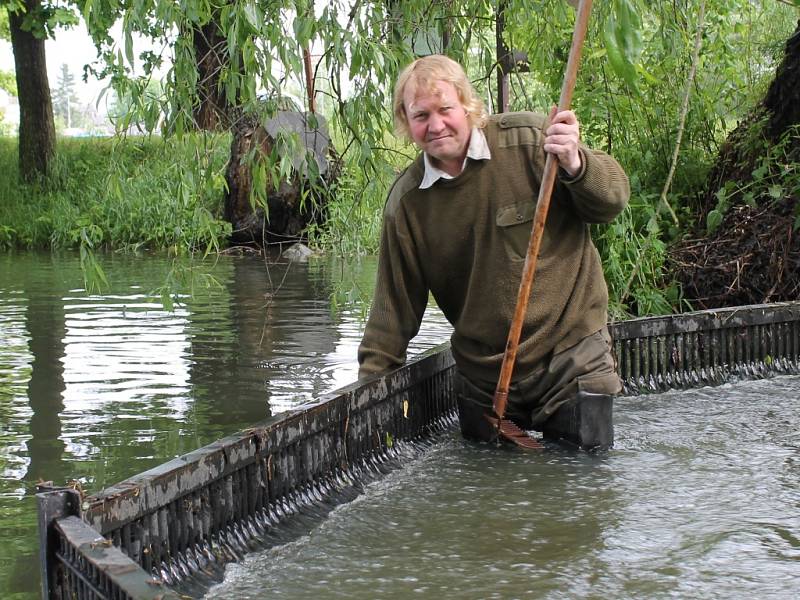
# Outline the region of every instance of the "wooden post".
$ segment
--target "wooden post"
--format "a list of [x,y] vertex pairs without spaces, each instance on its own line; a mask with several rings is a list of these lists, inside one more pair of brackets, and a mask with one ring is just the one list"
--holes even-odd
[[496,50],[497,72],[497,97],[496,112],[507,112],[509,107],[509,94],[508,67],[510,63],[509,56],[509,51],[505,44],[503,39],[504,25],[504,15],[506,8],[506,0],[499,0],[496,15]]

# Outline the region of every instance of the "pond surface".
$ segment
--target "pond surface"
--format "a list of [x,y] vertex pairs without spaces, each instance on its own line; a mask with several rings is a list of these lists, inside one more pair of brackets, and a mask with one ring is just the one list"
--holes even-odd
[[[98,294],[86,294],[77,256],[26,253],[0,255],[0,540],[0,599],[28,599],[39,598],[37,525],[33,490],[40,479],[58,484],[73,480],[91,493],[356,380],[356,353],[374,284],[375,259],[346,264],[333,259],[314,259],[307,263],[278,262],[257,257],[223,257],[195,266],[160,257],[104,257],[101,262],[111,287]],[[412,355],[448,339],[450,327],[436,309],[429,310],[420,334],[408,351]],[[166,310],[154,290],[177,278],[184,284],[174,310]]]
[[617,400],[615,418],[617,441],[614,450],[600,457],[556,449],[543,453],[513,452],[467,443],[454,432],[419,459],[370,486],[359,499],[335,509],[319,526],[292,542],[250,556],[242,563],[229,566],[225,582],[209,591],[208,598],[328,598],[365,599],[451,598],[455,599],[568,598],[797,598],[800,587],[800,376]]
[[[800,377],[618,400],[616,449],[600,457],[554,450],[545,454],[518,454],[467,444],[454,432],[420,458],[371,486],[357,501],[340,507],[303,536],[230,567],[228,577],[211,595],[229,598],[406,598],[413,597],[490,598],[681,598],[736,597],[795,598],[800,580]],[[34,487],[38,480],[75,481],[92,492],[353,381],[357,372],[355,355],[374,282],[375,260],[346,265],[328,258],[292,265],[251,257],[224,257],[191,270],[172,271],[173,261],[156,257],[102,259],[111,286],[101,294],[86,294],[77,257],[17,253],[0,257],[0,549],[0,599],[38,598],[38,555]],[[430,309],[412,355],[447,338],[450,330],[438,311]],[[186,283],[175,309],[168,312],[151,292],[177,276]]]

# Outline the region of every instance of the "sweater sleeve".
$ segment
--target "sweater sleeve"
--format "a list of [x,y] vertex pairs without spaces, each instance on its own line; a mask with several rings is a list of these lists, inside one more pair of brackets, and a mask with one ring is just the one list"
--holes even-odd
[[565,173],[560,172],[559,180],[570,193],[575,211],[586,223],[606,223],[611,221],[625,208],[630,196],[629,180],[623,169],[616,160],[607,154],[582,146],[581,150],[583,167],[577,176],[571,179],[564,177]]
[[385,210],[381,238],[376,286],[370,313],[362,340],[358,350],[359,378],[401,365],[405,362],[408,343],[417,334],[428,301],[428,287],[424,280],[413,240],[403,213],[399,206],[390,199]]
[[[558,169],[557,191],[567,192],[577,215],[586,223],[603,223],[610,222],[625,208],[630,196],[629,180],[623,169],[615,159],[604,152],[591,149],[582,144],[579,149],[582,159],[582,166],[580,171],[575,177],[569,178],[564,170]],[[546,157],[543,147],[543,135],[542,130],[546,116],[533,113],[509,113],[500,118],[499,123],[501,129],[510,129],[516,127],[524,127],[530,131],[523,146],[527,153],[527,159],[536,177],[540,182],[545,165]],[[523,140],[522,134],[518,132],[517,137],[519,141]]]

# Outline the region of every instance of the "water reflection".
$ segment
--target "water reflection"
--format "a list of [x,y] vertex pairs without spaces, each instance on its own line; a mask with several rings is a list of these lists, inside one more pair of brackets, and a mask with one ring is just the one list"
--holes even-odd
[[[0,431],[0,464],[4,472],[16,480],[23,480],[28,464],[24,449],[26,435],[18,435],[27,431],[32,412],[26,400],[28,382],[30,378],[33,359],[28,348],[28,338],[25,327],[26,302],[21,290],[2,290],[0,294],[0,421],[3,425]],[[16,489],[14,493],[21,494],[21,490]]]
[[51,302],[53,290],[49,281],[50,277],[30,276],[24,283],[24,293],[27,298],[25,325],[28,333],[28,346],[32,357],[30,377],[27,388],[27,395],[32,414],[30,418],[30,437],[26,443],[29,462],[25,480],[34,482],[49,477],[56,481],[64,481],[65,467],[62,461],[65,445],[61,437],[62,427],[60,415],[64,407],[64,359],[65,316],[63,304]]
[[[82,281],[77,257],[30,253],[0,257],[0,419],[0,535],[4,541],[0,556],[0,597],[37,597],[36,526],[32,488],[40,478],[59,484],[75,479],[92,492],[353,381],[357,372],[355,353],[374,279],[374,259],[350,266],[326,258],[301,265],[254,257],[223,257],[197,271],[213,276],[218,285],[205,286],[200,276],[174,311],[166,311],[149,292],[165,282],[174,263],[161,257],[107,257],[102,261],[113,287],[99,295],[87,295],[78,287]],[[418,352],[448,338],[450,327],[434,312],[415,347]]]

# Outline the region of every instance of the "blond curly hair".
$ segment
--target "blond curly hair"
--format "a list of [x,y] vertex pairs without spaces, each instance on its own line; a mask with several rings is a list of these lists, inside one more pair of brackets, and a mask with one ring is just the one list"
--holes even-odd
[[437,81],[445,81],[451,83],[457,91],[459,100],[466,109],[470,126],[481,128],[485,126],[488,116],[483,102],[477,94],[468,79],[462,67],[455,61],[443,55],[430,55],[415,60],[403,69],[399,76],[395,85],[393,99],[393,110],[395,130],[398,135],[410,140],[410,131],[403,99],[404,94],[408,86],[413,90],[424,89],[432,92]]

